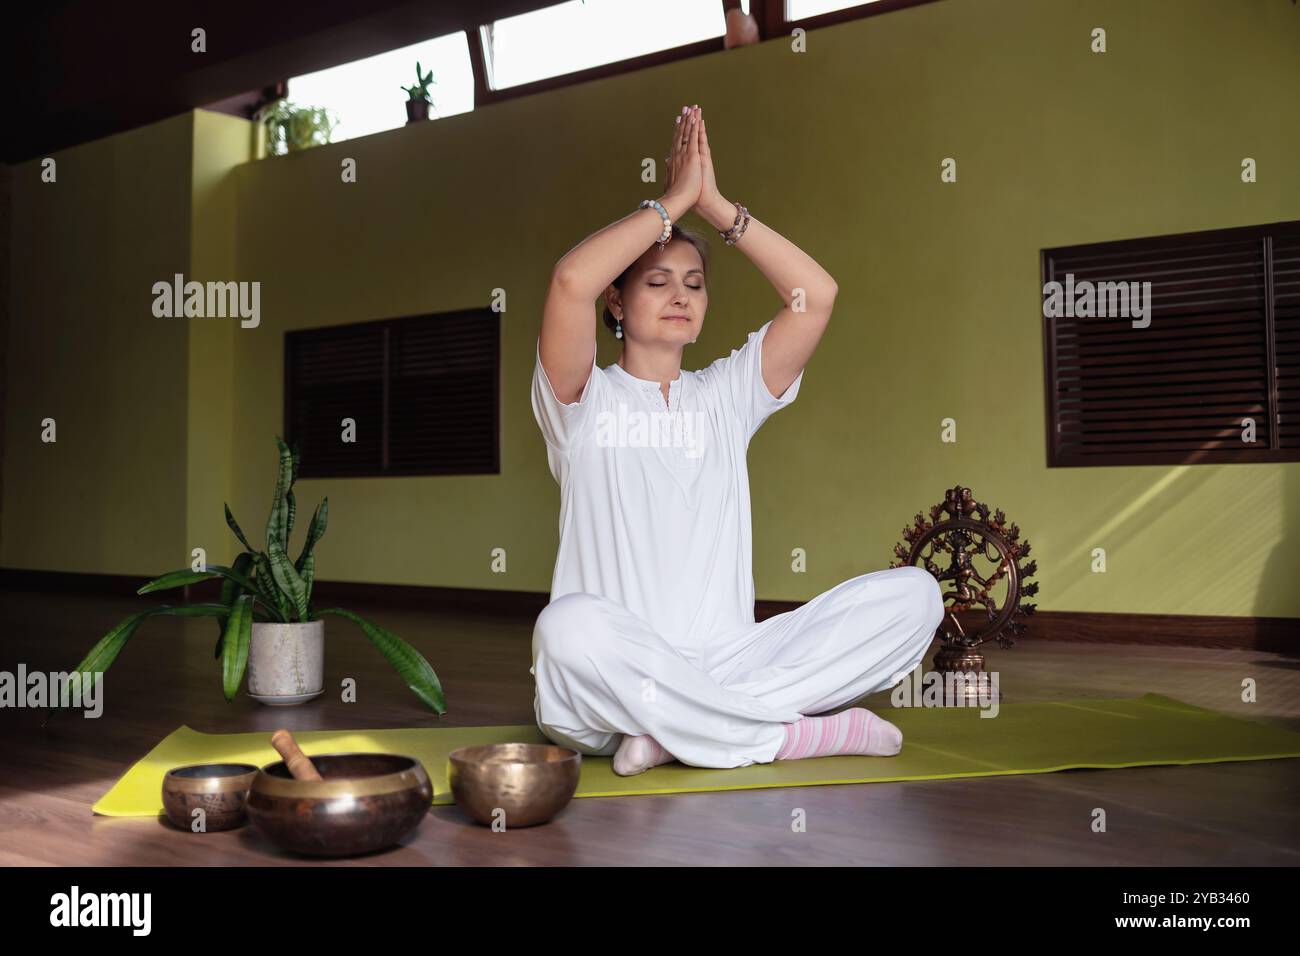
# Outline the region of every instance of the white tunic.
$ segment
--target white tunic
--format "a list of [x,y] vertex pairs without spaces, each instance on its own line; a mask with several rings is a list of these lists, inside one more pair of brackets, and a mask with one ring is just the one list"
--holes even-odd
[[559,543],[550,600],[577,591],[606,597],[640,617],[692,662],[700,663],[710,639],[755,622],[750,498],[746,457],[749,440],[772,413],[796,400],[803,372],[779,399],[770,393],[761,375],[761,346],[771,320],[749,335],[745,345],[698,371],[681,370],[665,402],[660,383],[636,378],[616,363],[600,369],[593,354],[591,374],[580,398],[569,405],[559,402],[542,368],[538,341],[531,405],[546,442],[549,466],[561,489]]

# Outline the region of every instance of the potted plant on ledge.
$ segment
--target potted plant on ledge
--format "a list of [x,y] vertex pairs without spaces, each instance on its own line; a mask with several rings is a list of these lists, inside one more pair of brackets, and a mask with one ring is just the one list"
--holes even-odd
[[201,570],[187,569],[170,572],[143,585],[136,593],[143,594],[179,587],[214,578],[223,579],[218,602],[165,605],[136,612],[118,624],[93,647],[75,670],[93,681],[108,668],[143,621],[150,616],[216,617],[220,628],[214,656],[221,660],[223,692],[227,700],[232,700],[248,671],[250,696],[268,703],[289,704],[311,699],[323,691],[323,615],[349,618],[376,645],[419,699],[438,714],[447,712],[441,684],[427,659],[397,635],[342,608],[315,609],[312,599],[315,568],[315,547],[326,530],[328,499],[324,498],[315,510],[297,561],[290,560],[288,550],[297,510],[293,489],[299,470],[299,456],[277,435],[279,451],[278,477],[266,532],[266,550],[254,550],[228,507],[225,511],[227,523],[244,548],[229,567],[210,565]]
[[432,71],[423,74],[418,60],[416,64],[417,83],[409,87],[402,87],[408,94],[406,105],[408,123],[429,119],[429,109],[432,103],[428,90],[429,84],[437,82],[432,80]]
[[332,135],[339,123],[327,108],[300,106],[282,99],[264,108],[259,114],[259,120],[265,135],[265,148],[268,155],[283,155],[330,143]]

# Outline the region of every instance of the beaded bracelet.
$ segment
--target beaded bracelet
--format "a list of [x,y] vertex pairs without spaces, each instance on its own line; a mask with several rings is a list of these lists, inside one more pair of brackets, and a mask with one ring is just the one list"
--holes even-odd
[[750,221],[750,217],[747,208],[737,202],[733,202],[737,209],[737,215],[733,226],[725,232],[719,230],[719,234],[724,240],[727,245],[734,245],[745,232]]
[[658,201],[651,199],[641,201],[638,208],[653,208],[662,217],[664,224],[664,229],[657,241],[659,250],[662,251],[666,243],[671,239],[672,233],[671,229],[672,225],[671,220],[663,206]]

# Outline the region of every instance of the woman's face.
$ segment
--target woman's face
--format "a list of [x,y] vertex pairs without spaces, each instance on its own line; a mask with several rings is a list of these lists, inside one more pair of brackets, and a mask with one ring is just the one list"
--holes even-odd
[[620,290],[612,286],[606,292],[607,303],[614,314],[621,317],[624,339],[643,343],[662,343],[680,346],[694,342],[700,334],[708,302],[701,255],[688,241],[669,241],[661,252],[655,244],[637,261]]

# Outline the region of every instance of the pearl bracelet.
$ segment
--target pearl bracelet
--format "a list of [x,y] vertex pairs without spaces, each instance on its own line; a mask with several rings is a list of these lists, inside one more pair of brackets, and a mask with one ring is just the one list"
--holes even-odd
[[638,208],[653,208],[662,217],[664,224],[663,231],[657,241],[659,250],[662,251],[666,243],[671,239],[672,233],[671,229],[672,223],[668,213],[658,201],[651,199],[641,201]]

